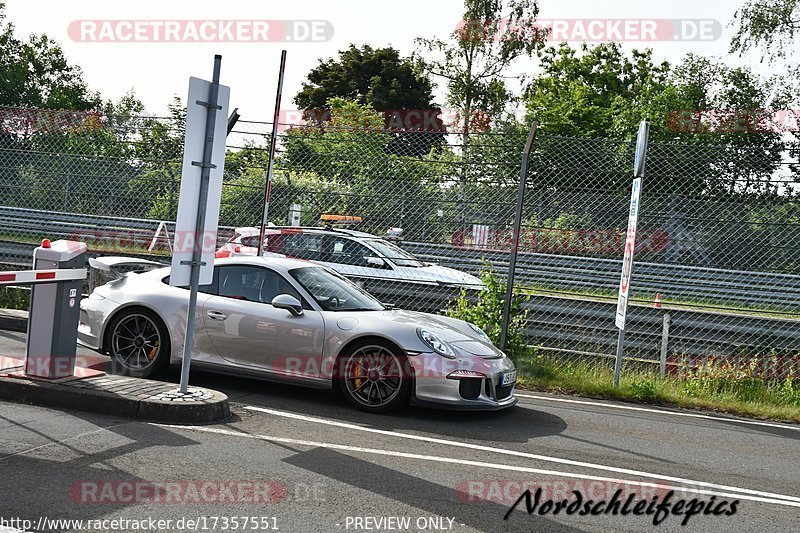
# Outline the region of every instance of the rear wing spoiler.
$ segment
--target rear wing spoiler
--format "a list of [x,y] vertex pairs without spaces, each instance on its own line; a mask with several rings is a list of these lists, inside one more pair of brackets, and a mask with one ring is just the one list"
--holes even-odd
[[122,278],[129,273],[141,273],[156,269],[165,267],[169,265],[150,260],[133,257],[111,256],[103,256],[105,257],[89,258],[89,265],[90,269],[89,278],[89,288],[91,293],[96,287]]

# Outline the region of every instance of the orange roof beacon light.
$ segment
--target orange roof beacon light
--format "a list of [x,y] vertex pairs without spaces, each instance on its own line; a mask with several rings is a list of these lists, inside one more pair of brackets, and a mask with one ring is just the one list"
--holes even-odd
[[335,226],[345,226],[357,224],[362,221],[362,217],[358,216],[329,214],[322,214],[320,217],[320,221],[326,229],[331,229]]
[[362,217],[358,216],[345,215],[327,214],[323,214],[319,217],[321,222],[325,222],[329,224],[354,224],[362,221]]

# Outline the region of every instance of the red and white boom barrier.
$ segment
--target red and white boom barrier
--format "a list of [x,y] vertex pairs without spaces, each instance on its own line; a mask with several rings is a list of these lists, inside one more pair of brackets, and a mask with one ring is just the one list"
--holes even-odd
[[74,280],[84,280],[87,276],[87,270],[84,268],[77,269],[35,270],[0,272],[0,285],[24,285],[42,283],[49,283]]
[[86,243],[62,240],[52,242],[45,238],[40,246],[33,251],[33,270],[0,272],[0,285],[32,285],[29,309],[25,371],[26,376],[54,379],[72,376],[74,369],[82,287],[87,276],[86,261]]

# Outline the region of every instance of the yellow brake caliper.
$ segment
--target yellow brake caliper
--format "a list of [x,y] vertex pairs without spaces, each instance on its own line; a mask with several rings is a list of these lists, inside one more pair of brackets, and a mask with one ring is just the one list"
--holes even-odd
[[154,345],[152,349],[148,354],[148,359],[153,360],[154,359],[158,351],[160,343],[160,340],[157,340]]
[[362,381],[360,377],[362,374],[362,370],[361,361],[357,361],[359,362],[355,363],[354,374],[356,377],[354,384],[354,390],[358,390],[361,387]]

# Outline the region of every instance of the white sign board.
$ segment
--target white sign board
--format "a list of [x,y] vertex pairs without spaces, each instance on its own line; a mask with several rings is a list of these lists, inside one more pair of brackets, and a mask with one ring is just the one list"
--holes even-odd
[[633,261],[633,257],[636,239],[636,234],[641,194],[642,178],[638,177],[633,180],[632,187],[630,204],[628,226],[627,230],[618,299],[615,322],[616,326],[621,330],[625,330],[625,324]]
[[634,160],[634,177],[642,177],[644,173],[644,169],[645,165],[648,139],[648,125],[646,121],[642,121],[638,132]]
[[208,111],[206,107],[196,102],[209,102],[211,82],[191,77],[189,85],[184,152],[179,201],[175,230],[173,237],[173,252],[170,279],[170,286],[188,286],[190,282],[191,265],[181,262],[191,262],[195,241],[199,240],[202,251],[201,261],[205,263],[200,270],[199,285],[211,284],[213,276],[213,263],[216,250],[223,170],[224,170],[227,121],[230,92],[230,88],[219,84],[218,104],[222,108],[216,111],[213,151],[210,163],[217,166],[210,170],[210,178],[206,205],[201,207],[205,212],[205,224],[199,235],[195,235],[202,168],[191,162],[202,162],[205,143],[205,134]]
[[301,212],[302,208],[301,204],[294,203],[290,206],[289,213],[289,221],[291,226],[296,227],[300,226],[301,222]]
[[490,229],[488,225],[483,225],[473,224],[473,245],[478,246],[486,247],[488,245],[489,231]]

